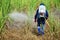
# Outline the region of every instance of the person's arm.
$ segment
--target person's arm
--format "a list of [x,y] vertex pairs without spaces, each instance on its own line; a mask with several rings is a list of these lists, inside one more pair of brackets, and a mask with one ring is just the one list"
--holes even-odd
[[35,19],[34,17],[35,21],[35,23],[37,18],[38,12],[38,8],[35,15]]
[[48,11],[46,9],[46,21],[48,18]]

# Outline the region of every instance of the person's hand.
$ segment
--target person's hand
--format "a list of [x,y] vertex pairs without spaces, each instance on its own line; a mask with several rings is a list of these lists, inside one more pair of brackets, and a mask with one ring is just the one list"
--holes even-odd
[[49,17],[46,17],[46,21],[48,18]]
[[36,22],[36,19],[33,21]]

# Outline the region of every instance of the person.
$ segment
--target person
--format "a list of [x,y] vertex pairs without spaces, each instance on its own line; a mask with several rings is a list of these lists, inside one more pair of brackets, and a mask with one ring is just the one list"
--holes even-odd
[[[35,22],[37,22],[37,24],[38,34],[42,33],[43,34],[44,34],[45,22],[48,18],[48,11],[46,9],[46,5],[45,7],[44,3],[41,3],[36,12],[35,16],[34,20],[35,18]],[[41,25],[42,25],[42,26],[41,27]]]

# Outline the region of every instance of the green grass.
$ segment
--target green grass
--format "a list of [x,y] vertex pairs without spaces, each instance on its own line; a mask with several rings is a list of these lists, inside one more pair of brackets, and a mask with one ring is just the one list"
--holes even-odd
[[5,16],[9,14],[7,13],[9,13],[15,10],[15,9],[20,12],[22,11],[25,12],[30,15],[34,15],[33,14],[36,10],[42,1],[46,6],[46,7],[49,12],[49,17],[48,21],[50,26],[50,31],[52,32],[56,31],[55,32],[59,31],[60,25],[59,21],[60,23],[59,19],[60,21],[60,19],[56,18],[53,14],[54,13],[52,13],[48,10],[51,10],[55,8],[58,9],[60,9],[60,0],[17,0],[19,1],[15,0],[0,0],[0,10],[1,8],[0,13],[0,31],[4,26],[4,22],[5,24],[7,17]]
[[[28,15],[33,14],[34,10],[35,12],[36,10],[42,1],[44,4],[45,4],[47,9],[50,10],[54,8],[55,7],[56,8],[60,8],[60,0],[48,0],[50,1],[46,0],[17,0],[19,1],[15,0],[8,0],[10,1],[6,0],[0,0],[1,1],[0,4],[1,4],[0,7],[1,11],[0,9],[0,19],[2,16],[6,16],[7,14],[15,9],[21,12],[22,11],[29,13],[30,14]],[[52,15],[52,18],[49,19],[52,21],[54,20]]]
[[60,23],[59,19],[60,21],[59,17],[55,16],[54,13],[50,13],[49,16],[48,22],[49,22],[51,32],[55,32],[59,31],[60,25],[60,24],[59,21]]

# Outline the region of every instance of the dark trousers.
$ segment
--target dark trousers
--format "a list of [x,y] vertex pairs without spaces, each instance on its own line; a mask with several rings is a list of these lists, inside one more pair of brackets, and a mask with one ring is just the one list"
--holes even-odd
[[40,24],[45,24],[45,18],[41,17],[42,18],[38,18],[37,21],[37,26],[40,26]]
[[[37,23],[38,28],[38,32],[42,31],[43,32],[44,32],[45,26],[45,18],[41,17],[42,18],[38,18]],[[41,24],[41,25],[40,26],[40,24]]]

